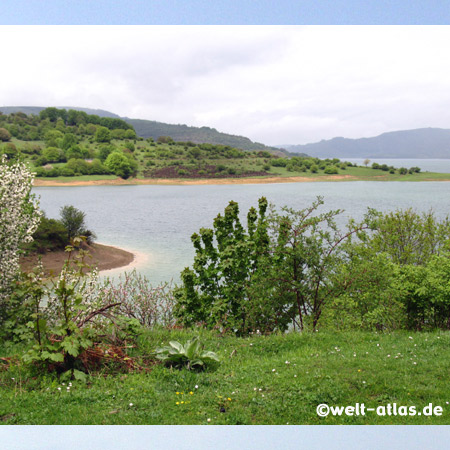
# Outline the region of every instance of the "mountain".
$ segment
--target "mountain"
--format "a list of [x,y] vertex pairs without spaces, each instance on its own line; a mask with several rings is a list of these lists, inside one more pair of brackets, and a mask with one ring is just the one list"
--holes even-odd
[[[10,114],[20,112],[24,113],[28,115],[39,115],[40,111],[44,110],[47,107],[27,106],[7,106],[5,107],[0,107],[0,112],[6,114]],[[77,107],[70,107],[62,106],[57,109],[64,109],[68,110],[71,109],[85,112],[90,115],[96,115],[100,117],[121,118],[118,115],[105,110]]]
[[263,144],[252,141],[246,137],[228,134],[220,132],[213,128],[207,127],[192,127],[194,126],[168,124],[154,121],[146,120],[122,118],[132,125],[139,136],[146,138],[151,137],[156,140],[159,136],[169,136],[176,141],[181,142],[208,143],[224,145],[245,150],[275,150],[279,151],[280,149],[273,147],[269,147]]
[[341,137],[337,137],[330,140],[323,140],[319,142],[302,145],[298,145],[282,146],[288,151],[294,153],[306,153],[311,156],[323,158],[412,158],[432,159],[435,158],[450,159],[450,129],[430,128],[390,132],[384,133],[378,136],[369,138],[351,139]]
[[[270,147],[260,143],[254,142],[245,137],[220,132],[213,128],[170,124],[150,120],[132,119],[123,117],[105,110],[74,107],[58,107],[58,109],[72,109],[103,117],[120,118],[127,122],[133,126],[138,136],[145,138],[151,137],[156,140],[159,136],[170,136],[174,141],[179,142],[208,143],[218,145],[223,145],[244,150],[255,150],[270,151],[280,155],[285,155],[287,152],[280,148]],[[29,115],[33,114],[37,115],[46,107],[16,106],[0,107],[0,112],[7,114],[22,112]]]

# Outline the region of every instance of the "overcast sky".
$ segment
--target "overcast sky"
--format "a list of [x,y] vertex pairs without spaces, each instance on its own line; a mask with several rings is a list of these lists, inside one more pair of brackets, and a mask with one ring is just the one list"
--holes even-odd
[[105,109],[122,116],[198,126],[209,126],[228,133],[242,135],[266,144],[302,144],[340,136],[353,138],[374,136],[387,131],[427,127],[450,128],[450,59],[448,55],[450,40],[450,26],[173,26],[0,26],[3,64],[0,73],[0,106],[75,106]]

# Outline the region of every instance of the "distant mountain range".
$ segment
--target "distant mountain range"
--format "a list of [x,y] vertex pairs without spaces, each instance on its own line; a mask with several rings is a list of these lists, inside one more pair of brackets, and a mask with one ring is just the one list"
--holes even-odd
[[283,145],[282,147],[292,153],[305,153],[311,156],[323,158],[398,158],[444,159],[450,158],[450,129],[432,128],[423,128],[419,129],[390,132],[384,133],[378,136],[369,138],[351,139],[341,137],[337,137],[329,140],[323,140],[319,142],[302,145]]
[[[170,124],[155,121],[136,119],[132,119],[115,114],[105,110],[76,107],[70,107],[62,106],[57,109],[71,109],[83,111],[89,114],[97,115],[101,117],[121,118],[133,126],[138,136],[145,138],[151,137],[156,140],[159,136],[170,136],[174,141],[181,142],[208,143],[224,145],[244,150],[265,150],[281,154],[287,153],[278,148],[267,146],[261,143],[254,142],[245,137],[220,132],[213,128]],[[7,114],[22,112],[28,115],[38,115],[45,107],[17,106],[10,106],[8,107],[0,107],[0,112]]]

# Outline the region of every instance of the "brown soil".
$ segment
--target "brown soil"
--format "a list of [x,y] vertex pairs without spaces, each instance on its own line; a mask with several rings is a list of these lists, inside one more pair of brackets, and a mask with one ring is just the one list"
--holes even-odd
[[162,178],[154,179],[136,179],[136,178],[124,180],[120,178],[103,180],[75,181],[64,182],[47,179],[34,179],[34,186],[83,186],[106,185],[212,185],[235,184],[254,184],[277,183],[291,183],[306,182],[352,180],[357,180],[358,177],[347,175],[328,175],[330,176],[308,177],[295,176],[291,177],[269,176],[258,178],[215,178],[191,180]]
[[[95,243],[85,248],[89,252],[89,256],[85,258],[85,263],[96,267],[100,270],[106,270],[126,266],[132,263],[134,259],[134,254],[118,248]],[[60,273],[64,263],[67,259],[68,253],[62,250],[58,251],[48,252],[42,255],[34,254],[28,256],[22,257],[20,262],[22,270],[26,272],[32,270],[36,265],[41,256],[45,272],[47,276],[54,276]]]

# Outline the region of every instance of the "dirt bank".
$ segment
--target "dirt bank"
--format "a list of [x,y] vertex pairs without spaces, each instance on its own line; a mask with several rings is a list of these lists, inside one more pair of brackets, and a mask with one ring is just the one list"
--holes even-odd
[[358,177],[347,175],[328,175],[330,176],[308,177],[295,176],[291,177],[282,177],[276,176],[252,178],[235,178],[213,179],[188,180],[176,179],[132,179],[124,180],[120,178],[115,179],[97,180],[77,180],[64,182],[56,180],[46,179],[34,179],[34,186],[84,186],[107,185],[218,185],[241,184],[255,184],[278,183],[288,183],[309,182],[324,181],[357,180]]
[[[85,249],[89,251],[90,256],[85,259],[85,263],[96,267],[100,270],[107,270],[127,266],[133,262],[135,258],[134,254],[122,249],[95,243]],[[46,275],[56,275],[60,272],[62,267],[68,256],[68,252],[62,251],[48,252],[42,255],[34,254],[21,258],[21,266],[23,271],[28,271],[35,267],[40,255]]]

